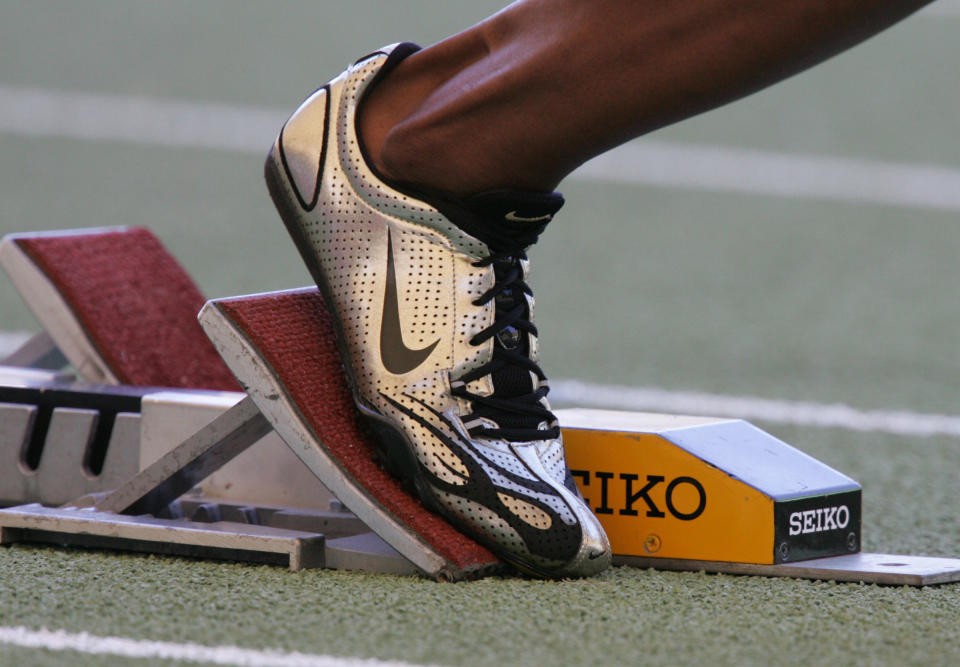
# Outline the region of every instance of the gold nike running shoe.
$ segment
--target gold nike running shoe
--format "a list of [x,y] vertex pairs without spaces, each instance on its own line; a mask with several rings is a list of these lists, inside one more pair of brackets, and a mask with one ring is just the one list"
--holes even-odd
[[366,92],[418,46],[401,43],[367,55],[309,97],[287,121],[267,158],[265,172],[271,196],[336,321],[340,351],[357,406],[373,429],[387,467],[418,493],[424,504],[525,572],[548,577],[586,576],[599,572],[610,564],[610,547],[601,525],[580,497],[566,464],[559,426],[547,402],[548,383],[538,364],[537,331],[532,321],[534,301],[526,281],[528,263],[525,252],[564,202],[559,194],[499,191],[459,199],[385,183],[368,163],[356,129],[357,108]]

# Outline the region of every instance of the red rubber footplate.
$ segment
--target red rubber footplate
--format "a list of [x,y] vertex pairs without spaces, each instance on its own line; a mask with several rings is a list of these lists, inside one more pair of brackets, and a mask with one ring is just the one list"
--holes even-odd
[[318,291],[314,289],[218,300],[215,304],[256,350],[262,360],[267,363],[317,439],[360,490],[462,572],[481,572],[501,563],[490,551],[456,530],[444,519],[426,509],[374,460],[375,449],[371,439],[359,426],[359,416],[345,378],[336,346],[333,322]]
[[19,238],[16,243],[55,286],[104,362],[121,383],[131,385],[239,391],[240,387],[203,332],[195,316],[206,301],[191,278],[154,235],[144,227],[104,231]]

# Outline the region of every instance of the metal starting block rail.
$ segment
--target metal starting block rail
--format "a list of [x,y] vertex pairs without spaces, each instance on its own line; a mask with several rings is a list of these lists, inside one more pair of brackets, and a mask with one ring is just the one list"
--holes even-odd
[[[7,237],[0,246],[0,260],[47,329],[0,366],[0,503],[19,505],[0,511],[0,542],[29,541],[285,564],[290,568],[331,567],[405,574],[419,572],[441,580],[459,580],[501,570],[499,559],[423,507],[375,463],[372,445],[360,429],[337,355],[332,326],[318,291],[311,288],[207,302],[197,321],[165,317],[163,328],[194,328],[188,336],[212,342],[217,353],[197,361],[183,343],[130,362],[110,330],[167,307],[155,299],[178,301],[176,293],[146,297],[136,288],[156,278],[138,274],[139,265],[183,281],[185,273],[145,230],[114,229]],[[569,463],[582,492],[610,535],[617,563],[640,567],[914,585],[960,581],[960,559],[860,553],[861,488],[856,482],[742,420],[586,410],[559,410]],[[187,380],[177,389],[78,383],[62,371],[61,353],[86,380],[130,383],[122,377],[166,378],[156,384],[170,386],[183,363],[209,381]],[[126,255],[115,285],[109,270],[119,247]],[[100,301],[77,297],[78,287],[101,286]],[[234,386],[234,376],[247,393],[210,390]]]
[[[329,510],[236,503],[204,496],[197,484],[271,430],[248,397],[236,393],[237,404],[138,473],[137,449],[143,427],[150,427],[161,415],[177,417],[167,389],[159,415],[156,406],[146,407],[147,420],[141,410],[155,389],[39,382],[29,371],[17,386],[0,386],[0,454],[4,458],[0,476],[0,495],[6,503],[39,500],[0,511],[0,542],[40,542],[280,564],[296,569],[319,567],[358,569],[409,575],[418,570],[335,500]],[[88,453],[98,447],[97,423],[114,419],[106,444],[106,456],[98,475],[89,470]],[[181,406],[207,397],[204,393],[183,391]],[[29,463],[39,438],[39,449],[33,469]],[[16,369],[7,369],[8,384]]]
[[[342,567],[409,574],[418,570],[374,534],[323,487],[254,411],[257,433],[270,432],[250,447],[225,448],[219,436],[233,427],[212,431],[204,426],[242,401],[239,386],[195,320],[204,299],[188,275],[148,229],[114,227],[8,235],[0,244],[0,263],[46,330],[1,362],[0,371],[0,505],[21,505],[2,512],[2,541],[37,541],[283,563],[291,567]],[[171,447],[194,433],[207,435],[203,444],[194,437],[193,466],[182,466],[183,447],[170,454]],[[60,369],[67,365],[85,381],[99,384],[85,384]],[[123,494],[144,496],[126,504]]]

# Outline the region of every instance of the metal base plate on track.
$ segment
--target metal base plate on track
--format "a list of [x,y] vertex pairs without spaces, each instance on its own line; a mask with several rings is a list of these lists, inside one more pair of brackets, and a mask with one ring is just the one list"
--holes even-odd
[[285,565],[291,570],[314,568],[354,569],[399,574],[414,574],[418,569],[374,534],[367,533],[326,540],[324,534],[227,521],[209,523],[176,519],[163,519],[150,516],[133,516],[97,511],[92,508],[50,508],[37,503],[0,510],[0,543],[27,542],[114,549]]
[[861,553],[771,565],[626,556],[614,556],[614,564],[662,570],[687,571],[777,577],[784,577],[843,582],[858,582],[891,585],[924,586],[960,582],[960,559],[904,555]]

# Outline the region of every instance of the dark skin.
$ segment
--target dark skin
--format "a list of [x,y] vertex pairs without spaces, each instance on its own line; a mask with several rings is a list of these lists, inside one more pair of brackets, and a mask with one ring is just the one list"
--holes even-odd
[[359,129],[375,167],[392,180],[464,195],[501,187],[551,192],[572,170],[593,157],[631,139],[750,94],[819,63],[885,29],[932,1],[920,0],[520,0],[479,24],[406,58],[362,103]]

